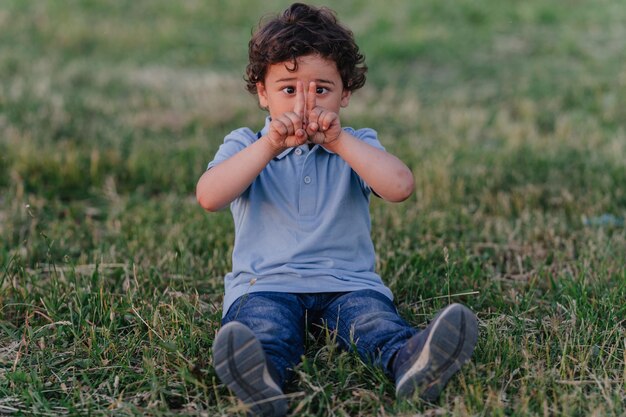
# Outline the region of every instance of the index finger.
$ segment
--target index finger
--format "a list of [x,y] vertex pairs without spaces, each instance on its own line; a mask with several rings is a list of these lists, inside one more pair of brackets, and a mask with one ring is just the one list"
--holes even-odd
[[296,96],[294,109],[294,113],[298,114],[302,120],[304,114],[305,106],[304,89],[302,81],[297,81],[296,86]]
[[316,107],[316,89],[317,89],[315,81],[311,81],[309,84],[307,97],[306,98],[306,110],[307,114]]

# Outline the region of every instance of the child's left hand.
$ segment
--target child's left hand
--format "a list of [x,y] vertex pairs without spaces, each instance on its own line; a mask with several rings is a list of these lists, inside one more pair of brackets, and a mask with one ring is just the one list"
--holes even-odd
[[315,81],[311,81],[309,85],[306,101],[306,109],[305,114],[307,119],[306,126],[306,131],[309,141],[316,144],[329,145],[338,139],[342,131],[339,115],[316,104],[317,94],[316,92],[317,88]]

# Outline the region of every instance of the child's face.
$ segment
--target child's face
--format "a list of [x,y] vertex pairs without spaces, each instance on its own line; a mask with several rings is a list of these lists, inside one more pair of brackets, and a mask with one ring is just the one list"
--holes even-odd
[[[261,107],[268,108],[271,117],[275,118],[287,112],[293,112],[296,99],[296,85],[298,81],[302,82],[305,95],[308,95],[310,82],[315,82],[317,94],[315,102],[319,106],[335,113],[339,113],[340,108],[349,105],[350,91],[344,89],[342,80],[334,61],[328,60],[318,55],[308,55],[297,58],[298,67],[297,71],[289,71],[288,68],[294,67],[291,61],[270,65],[267,71],[264,82],[257,83],[257,90]],[[304,109],[306,114],[311,109]]]

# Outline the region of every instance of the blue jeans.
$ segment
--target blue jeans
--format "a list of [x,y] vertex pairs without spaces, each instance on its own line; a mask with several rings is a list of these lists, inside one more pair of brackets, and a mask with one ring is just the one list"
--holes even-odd
[[361,290],[352,292],[303,294],[272,292],[252,292],[241,297],[235,301],[223,319],[222,325],[232,321],[241,322],[252,330],[262,345],[268,360],[279,385],[283,386],[291,375],[290,370],[299,363],[304,352],[305,333],[307,328],[326,328],[335,334],[340,347],[347,349],[354,347],[362,359],[366,362],[380,367],[391,377],[392,357],[417,331],[400,318],[392,301],[382,294],[373,290]]

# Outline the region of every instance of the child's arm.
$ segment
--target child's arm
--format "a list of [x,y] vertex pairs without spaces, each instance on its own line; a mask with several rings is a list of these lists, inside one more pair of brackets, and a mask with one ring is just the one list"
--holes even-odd
[[263,137],[226,160],[205,171],[198,181],[196,189],[196,196],[200,205],[207,211],[217,211],[225,207],[244,191],[272,159],[275,155],[275,151],[268,141],[267,137]]
[[343,130],[337,140],[323,146],[342,157],[350,166],[370,187],[375,193],[386,201],[397,202],[404,201],[412,194],[414,187],[414,180],[413,175],[409,168],[395,156],[383,150],[374,147],[358,139]]
[[310,82],[306,105],[308,119],[307,134],[313,143],[318,143],[343,158],[350,166],[370,187],[380,197],[388,201],[397,202],[405,200],[412,194],[414,187],[414,180],[413,175],[409,168],[395,156],[385,151],[376,148],[360,140],[341,129],[340,119],[338,114],[316,106],[315,83]]
[[214,166],[203,174],[199,180],[196,189],[196,197],[201,206],[208,211],[216,211],[226,206],[245,191],[248,187],[272,159],[288,148],[301,145],[307,141],[307,135],[303,128],[304,96],[302,83],[298,82],[296,99],[293,112],[287,112],[271,121],[267,135],[261,138],[228,159]]

